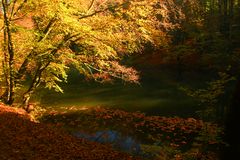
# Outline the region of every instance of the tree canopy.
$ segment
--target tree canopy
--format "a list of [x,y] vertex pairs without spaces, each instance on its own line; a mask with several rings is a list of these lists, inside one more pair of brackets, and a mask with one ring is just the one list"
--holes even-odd
[[[156,48],[167,46],[169,42],[179,44],[185,43],[187,38],[192,38],[191,41],[195,41],[195,45],[205,51],[206,44],[204,39],[210,38],[204,35],[205,31],[209,30],[208,34],[216,36],[219,30],[226,37],[233,37],[233,27],[237,16],[232,17],[238,12],[239,1],[233,1],[227,0],[219,2],[213,0],[195,1],[183,0],[178,1],[170,0],[165,0],[161,1],[155,0],[93,0],[89,1],[85,0],[42,0],[38,1],[28,0],[1,0],[0,26],[1,32],[0,38],[2,41],[1,45],[0,58],[1,62],[0,66],[1,82],[1,99],[7,103],[12,104],[14,100],[14,92],[18,89],[24,90],[23,95],[26,105],[34,90],[41,84],[58,91],[62,91],[57,82],[67,82],[68,68],[72,66],[78,69],[81,74],[88,78],[92,78],[98,81],[107,81],[118,78],[131,82],[138,82],[139,78],[138,72],[134,69],[124,64],[121,60],[125,55],[141,53],[146,45]],[[183,53],[176,55],[180,62]],[[214,29],[209,27],[213,24],[217,24]],[[28,85],[21,86],[26,80]],[[214,47],[207,42],[207,47]]]
[[2,77],[1,82],[6,87],[2,87],[2,99],[7,103],[11,104],[14,100],[14,94],[16,87],[21,88],[25,88],[20,85],[28,79],[31,81],[23,96],[25,100],[24,103],[28,102],[31,95],[38,85],[43,84],[49,88],[53,88],[57,91],[62,91],[57,82],[67,81],[67,69],[72,65],[76,67],[84,76],[98,80],[108,80],[114,78],[120,78],[126,81],[137,82],[139,77],[137,71],[130,67],[124,66],[120,61],[124,54],[140,53],[146,43],[151,43],[151,45],[158,47],[162,45],[166,45],[168,40],[167,31],[177,26],[182,16],[181,11],[173,1],[141,0],[120,0],[116,1],[110,0],[94,0],[90,1],[82,0],[42,0],[38,1],[28,0],[2,0],[1,5],[2,11],[0,15],[1,34],[0,39],[2,40],[1,47],[1,73]]

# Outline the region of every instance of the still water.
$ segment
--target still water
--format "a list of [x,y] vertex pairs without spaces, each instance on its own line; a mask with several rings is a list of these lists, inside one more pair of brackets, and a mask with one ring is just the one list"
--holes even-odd
[[107,130],[103,131],[99,131],[93,134],[88,134],[83,132],[77,131],[76,133],[76,131],[72,133],[75,137],[87,139],[91,141],[95,141],[95,142],[111,144],[113,147],[114,148],[137,155],[139,155],[142,153],[141,150],[140,142],[136,140],[129,136],[125,136],[120,133],[116,131],[110,130]]
[[38,96],[42,105],[48,108],[53,108],[59,110],[60,108],[76,106],[89,108],[90,107],[102,106],[107,107],[121,109],[128,111],[138,111],[143,112],[149,115],[175,116],[186,117],[192,117],[196,116],[195,112],[201,108],[196,101],[192,98],[187,96],[183,91],[179,90],[179,87],[191,83],[195,84],[202,80],[199,77],[193,76],[190,77],[196,77],[196,80],[190,79],[179,83],[171,74],[154,71],[142,77],[139,84],[131,84],[124,82],[119,81],[114,83],[108,83],[86,82],[82,78],[76,77],[70,77],[69,83],[62,86],[64,93],[57,93],[46,89],[40,92]]

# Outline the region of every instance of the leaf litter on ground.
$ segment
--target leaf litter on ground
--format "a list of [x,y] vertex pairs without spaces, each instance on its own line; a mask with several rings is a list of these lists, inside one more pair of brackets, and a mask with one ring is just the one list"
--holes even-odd
[[24,110],[11,107],[0,104],[0,159],[3,160],[69,160],[131,160],[135,160],[140,159],[129,155],[128,154],[113,150],[111,146],[88,141],[84,139],[76,138],[72,136],[60,129],[56,125],[50,124],[35,123],[30,117]]

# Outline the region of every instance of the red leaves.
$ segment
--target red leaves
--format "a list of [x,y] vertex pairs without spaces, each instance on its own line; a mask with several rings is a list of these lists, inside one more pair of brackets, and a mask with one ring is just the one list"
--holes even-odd
[[[1,105],[0,106],[0,160],[13,159],[25,159],[32,160],[53,159],[64,160],[68,159],[75,160],[73,159],[94,160],[114,160],[112,159],[121,160],[129,160],[136,159],[126,154],[122,153],[112,150],[110,146],[87,141],[82,139],[75,138],[56,128],[56,126],[50,125],[45,125],[33,122],[29,118],[26,114],[12,108]],[[57,123],[58,125],[62,125],[61,123]]]
[[[73,114],[65,113],[67,114],[58,114],[54,116],[50,116],[55,123],[58,122],[64,123],[65,127],[72,127],[71,129],[79,130],[88,132],[93,133],[100,130],[105,130],[105,129],[117,131],[135,138],[141,140],[142,144],[146,144],[144,143],[156,145],[163,147],[169,147],[174,150],[183,151],[189,150],[190,153],[192,148],[199,144],[198,148],[199,147],[205,144],[209,146],[215,146],[215,139],[210,137],[210,140],[208,135],[215,135],[216,129],[217,126],[209,125],[207,135],[207,139],[203,139],[202,134],[205,129],[206,122],[192,118],[167,117],[153,116],[147,116],[139,112],[127,112],[120,110],[116,110],[104,108],[93,108],[86,110],[82,110],[78,112],[73,112]],[[182,157],[181,153],[179,158],[175,157],[180,160]]]
[[202,121],[191,118],[186,119],[177,117],[169,117],[151,116],[147,116],[142,113],[138,112],[127,112],[120,110],[115,110],[104,108],[94,108],[89,110],[81,111],[81,115],[77,117],[82,119],[77,121],[71,116],[63,118],[62,119],[63,122],[66,122],[66,125],[70,126],[75,127],[75,129],[79,127],[84,130],[89,128],[90,126],[97,130],[97,128],[102,127],[110,128],[127,134],[131,134],[135,137],[138,137],[147,141],[154,141],[158,140],[161,141],[165,141],[176,145],[172,146],[180,146],[189,145],[193,140],[199,133],[203,126],[203,122]]

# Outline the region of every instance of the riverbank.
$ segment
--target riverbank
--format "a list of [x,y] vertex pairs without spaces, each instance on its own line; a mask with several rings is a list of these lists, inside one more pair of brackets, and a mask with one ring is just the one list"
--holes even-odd
[[196,119],[191,117],[186,118],[157,116],[149,116],[140,112],[127,112],[122,110],[102,107],[86,108],[78,109],[81,107],[75,106],[60,112],[53,110],[42,116],[40,121],[44,123],[51,123],[56,124],[66,130],[74,136],[87,139],[92,141],[109,144],[118,150],[124,151],[133,155],[138,156],[145,160],[175,160],[196,159],[215,160],[219,160],[219,147],[223,145],[220,137],[222,133],[220,129],[216,124],[205,122],[200,119]]
[[134,160],[138,159],[127,154],[116,151],[113,150],[111,146],[88,141],[80,138],[76,138],[57,128],[56,126],[47,124],[37,123],[31,120],[29,115],[23,110],[10,107],[0,104],[0,158],[2,160],[12,160],[10,159],[18,160],[22,159],[33,160],[41,160],[45,159],[52,160],[64,160],[68,159],[69,160],[81,159],[88,160],[101,160],[99,159],[110,160],[114,159],[119,160]]

